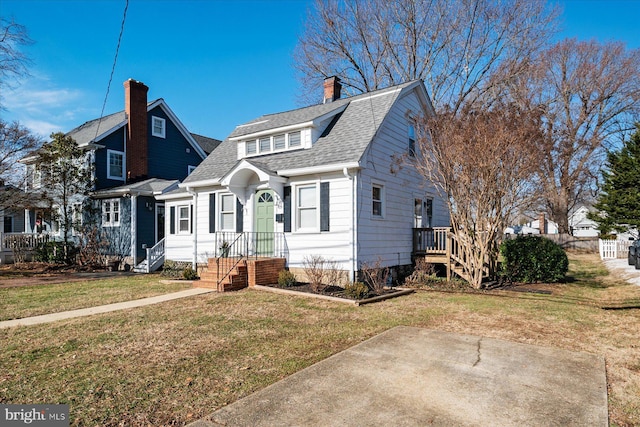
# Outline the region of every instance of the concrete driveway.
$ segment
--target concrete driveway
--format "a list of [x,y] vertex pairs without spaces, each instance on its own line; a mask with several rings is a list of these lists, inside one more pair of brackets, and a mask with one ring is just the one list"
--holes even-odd
[[607,394],[604,358],[596,355],[516,343],[488,338],[409,327],[397,327],[320,362],[247,397],[233,403],[190,425],[194,427],[233,426],[541,426],[608,426]]
[[635,269],[635,266],[629,266],[626,258],[624,259],[609,259],[603,261],[606,267],[611,271],[615,273],[620,275],[623,279],[632,284],[640,286],[640,270]]

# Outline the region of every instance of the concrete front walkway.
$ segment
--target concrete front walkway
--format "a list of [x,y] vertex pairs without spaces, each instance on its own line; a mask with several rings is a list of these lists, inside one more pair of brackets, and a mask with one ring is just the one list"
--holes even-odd
[[189,427],[246,426],[554,426],[608,426],[608,416],[605,365],[603,356],[517,343],[495,339],[408,327],[397,327],[320,362],[260,391],[220,409],[204,419],[192,423]]
[[213,289],[193,288],[185,290],[162,295],[134,300],[75,310],[61,312],[4,321],[0,321],[0,329],[18,326],[22,326],[53,322],[60,320],[86,316],[149,305],[206,293],[213,292]]

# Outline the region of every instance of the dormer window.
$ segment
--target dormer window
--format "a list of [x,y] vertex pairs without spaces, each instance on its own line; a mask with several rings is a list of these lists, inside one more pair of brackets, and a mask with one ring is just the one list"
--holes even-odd
[[301,132],[299,131],[297,132],[293,132],[288,134],[289,136],[289,147],[299,147],[301,144]]
[[247,155],[257,154],[257,148],[256,141],[254,140],[250,141],[247,141],[246,144],[246,151]]
[[257,139],[252,139],[244,141],[245,149],[245,155],[250,156],[260,154],[265,154],[276,151],[280,151],[302,147],[301,131],[295,131],[295,132],[279,134],[272,136],[264,136]]
[[277,135],[273,137],[274,143],[274,150],[282,150],[286,148],[286,138],[285,134],[280,134],[282,135]]
[[152,135],[156,137],[165,138],[165,119],[154,116],[152,116]]
[[259,143],[260,153],[266,153],[271,151],[271,146],[270,137],[262,137],[264,138],[260,138]]

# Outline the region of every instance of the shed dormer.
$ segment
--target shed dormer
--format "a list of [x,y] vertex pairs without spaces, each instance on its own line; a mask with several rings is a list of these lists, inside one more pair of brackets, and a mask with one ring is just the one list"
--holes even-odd
[[349,102],[336,102],[273,115],[263,116],[251,122],[237,126],[229,139],[237,143],[237,160],[247,158],[288,151],[301,150],[311,148],[336,117],[347,108]]

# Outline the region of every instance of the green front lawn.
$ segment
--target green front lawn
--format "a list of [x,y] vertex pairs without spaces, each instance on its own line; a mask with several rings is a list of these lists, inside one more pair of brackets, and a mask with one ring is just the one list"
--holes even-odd
[[[70,403],[72,425],[155,425],[182,425],[206,415],[223,406],[394,326],[407,325],[600,354],[606,358],[611,425],[640,425],[640,367],[637,347],[640,340],[640,310],[604,310],[591,305],[573,303],[571,296],[563,301],[560,295],[538,295],[534,298],[521,298],[519,294],[462,294],[425,291],[375,304],[358,307],[321,300],[244,290],[225,294],[207,294],[140,308],[41,325],[0,330],[0,403]],[[608,289],[615,291],[619,298],[635,298],[640,289],[606,277],[606,272],[597,269],[593,276],[557,286],[572,294],[582,287],[589,298],[601,298]],[[572,263],[597,263],[597,259],[572,259]],[[607,287],[595,288],[591,284],[605,279]]]

